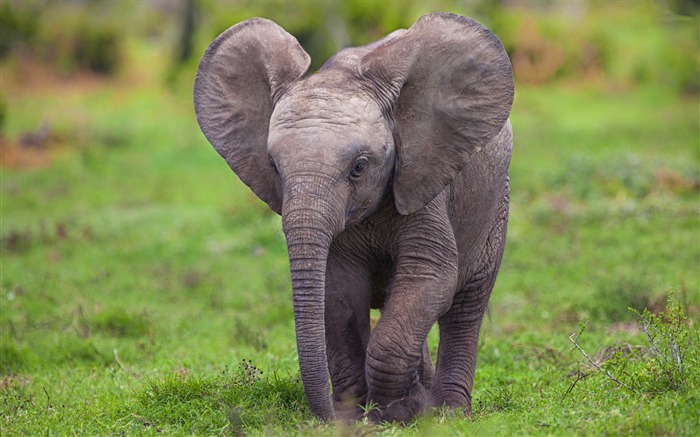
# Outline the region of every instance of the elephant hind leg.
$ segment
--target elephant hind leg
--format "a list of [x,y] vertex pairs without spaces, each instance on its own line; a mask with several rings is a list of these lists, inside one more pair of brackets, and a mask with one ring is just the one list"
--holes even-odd
[[496,278],[503,253],[507,223],[508,205],[506,196],[499,212],[499,217],[490,232],[479,260],[472,270],[469,280],[455,296],[450,308],[438,321],[440,329],[440,340],[434,381],[431,390],[431,396],[435,406],[463,407],[467,414],[471,414],[471,396],[473,385],[480,328]]
[[480,307],[477,296],[487,292],[482,289],[480,293],[472,289],[467,289],[459,292],[455,299],[455,303],[451,309],[439,319],[440,333],[440,339],[435,376],[431,389],[431,396],[434,406],[462,407],[469,414],[471,410],[471,395],[473,384],[480,327],[485,307]]

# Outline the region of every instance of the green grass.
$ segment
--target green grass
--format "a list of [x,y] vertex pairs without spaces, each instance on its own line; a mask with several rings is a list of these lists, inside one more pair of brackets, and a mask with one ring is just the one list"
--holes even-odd
[[[519,87],[513,112],[515,147],[512,163],[512,211],[506,252],[482,334],[472,418],[441,410],[408,426],[358,424],[350,428],[319,423],[309,412],[299,380],[286,253],[279,220],[241,184],[198,131],[188,89],[163,90],[157,71],[135,86],[122,79],[67,91],[47,85],[34,90],[2,87],[7,107],[5,134],[11,140],[49,120],[57,137],[48,168],[2,169],[0,317],[0,431],[1,435],[136,434],[350,434],[376,432],[386,435],[638,434],[691,435],[700,427],[700,401],[697,326],[700,316],[698,183],[700,158],[697,96],[681,97],[666,89],[652,86],[621,90],[563,85]],[[577,344],[606,369],[621,370],[640,384],[655,375],[649,340],[639,328],[640,317],[628,309],[662,311],[670,294],[690,318],[675,337],[690,337],[681,385],[630,391],[590,365],[568,338],[588,322]]]

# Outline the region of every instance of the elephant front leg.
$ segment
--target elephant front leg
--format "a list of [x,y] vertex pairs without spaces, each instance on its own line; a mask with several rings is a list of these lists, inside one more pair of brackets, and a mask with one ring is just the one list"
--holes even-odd
[[347,254],[340,255],[337,251],[332,250],[327,265],[325,318],[326,334],[326,348],[333,391],[334,408],[339,418],[349,421],[357,420],[362,416],[367,394],[367,385],[364,372],[365,366],[365,354],[370,332],[369,310],[370,276],[367,269],[359,259],[348,259]]
[[[433,241],[428,243],[416,238],[415,243],[406,247],[405,255],[397,260],[396,271],[379,323],[371,334],[366,356],[366,374],[369,391],[368,398],[376,407],[369,417],[375,421],[390,421],[407,422],[430,405],[429,393],[432,376],[432,365],[427,358],[426,338],[433,324],[450,306],[457,282],[456,249],[449,241],[438,245]],[[429,250],[430,246],[441,252],[439,256],[431,256]],[[439,235],[451,235],[446,232]]]
[[407,422],[430,405],[429,386],[432,376],[432,363],[426,363],[426,338],[434,321],[449,303],[449,300],[435,301],[434,286],[427,283],[422,286],[403,292],[396,291],[388,302],[380,320],[370,337],[366,360],[366,376],[369,389],[368,398],[376,408],[371,413],[370,418],[375,422],[388,421]]

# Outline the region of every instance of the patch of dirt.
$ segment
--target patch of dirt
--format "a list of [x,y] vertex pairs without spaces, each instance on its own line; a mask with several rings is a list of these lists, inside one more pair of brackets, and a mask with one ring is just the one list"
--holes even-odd
[[106,87],[112,87],[122,82],[118,79],[81,70],[70,73],[62,73],[52,66],[41,62],[29,53],[16,53],[16,60],[11,67],[2,68],[3,90],[7,95],[15,95],[26,98],[28,95],[49,93],[60,96],[69,96],[77,94],[90,94],[101,90]]
[[654,187],[654,191],[669,191],[673,193],[690,193],[700,191],[700,180],[684,176],[684,175],[675,170],[667,168],[664,168],[657,171],[654,175],[655,182]]
[[31,377],[26,375],[4,375],[0,380],[0,390],[7,390],[13,388],[19,387],[23,387],[29,385],[32,381]]
[[41,168],[45,167],[50,163],[52,152],[60,147],[63,139],[51,126],[48,122],[44,122],[34,131],[27,131],[23,132],[15,138],[10,138],[3,135],[0,136],[0,166],[6,168]]
[[3,135],[0,138],[0,167],[17,169],[32,168],[44,168],[49,164],[50,160],[48,151],[44,149],[28,148],[21,147],[16,140],[8,138]]

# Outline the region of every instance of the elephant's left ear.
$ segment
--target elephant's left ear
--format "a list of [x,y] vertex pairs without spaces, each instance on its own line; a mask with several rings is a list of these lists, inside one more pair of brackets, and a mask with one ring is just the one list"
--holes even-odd
[[423,207],[445,188],[462,169],[473,154],[486,145],[500,132],[508,118],[513,103],[514,85],[510,61],[499,39],[482,25],[470,19],[453,14],[438,13],[423,16],[408,30],[399,36],[379,45],[360,60],[359,74],[371,83],[382,106],[394,111],[398,131],[396,175],[394,181],[394,193],[397,210],[402,214],[409,214]]

